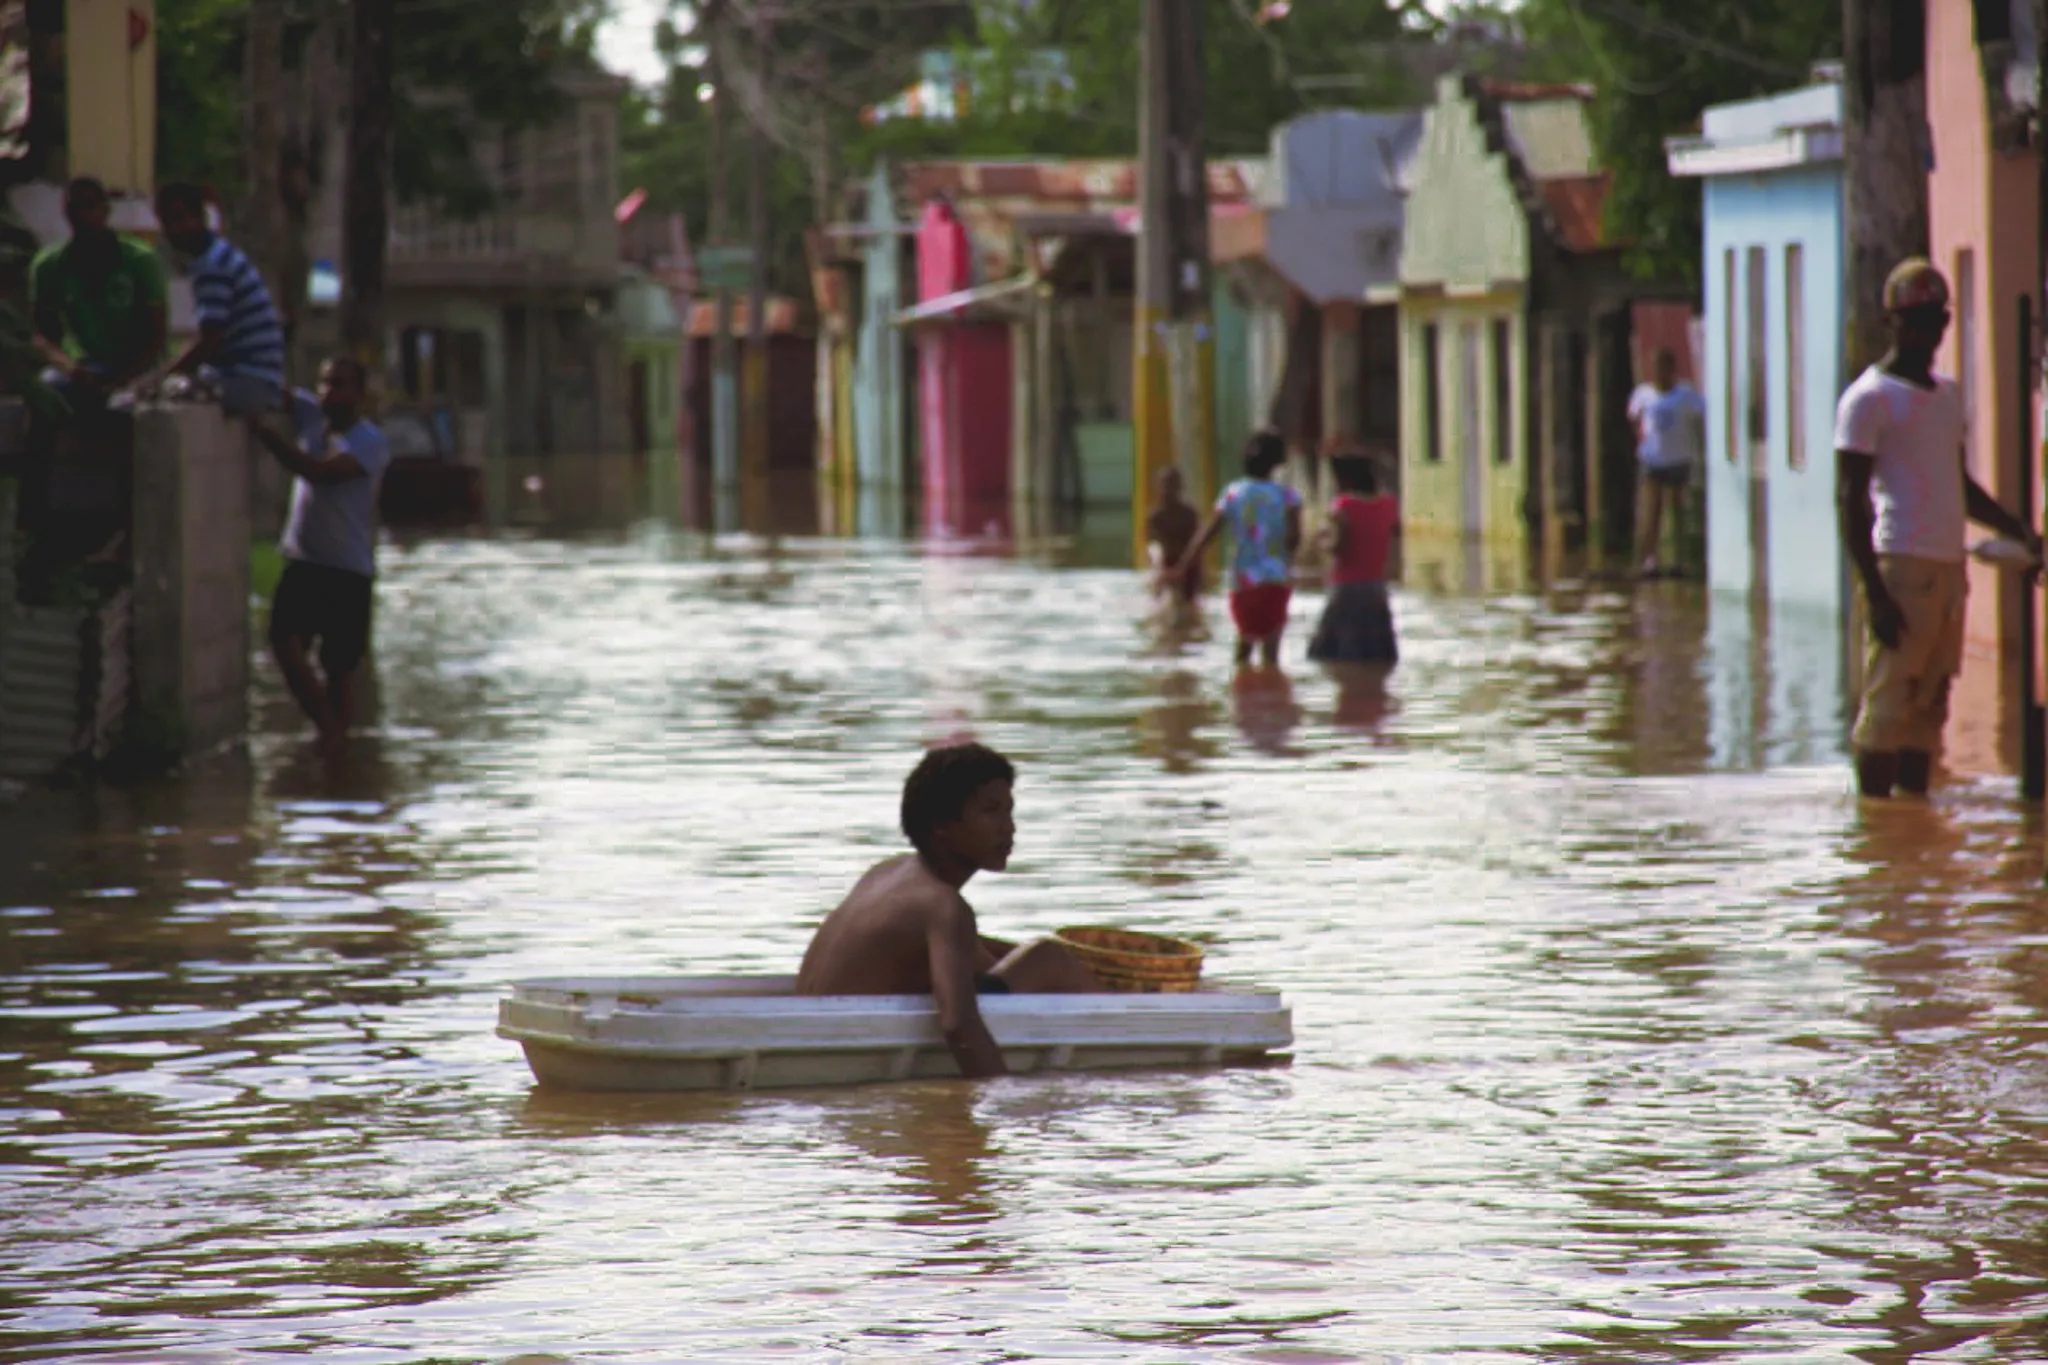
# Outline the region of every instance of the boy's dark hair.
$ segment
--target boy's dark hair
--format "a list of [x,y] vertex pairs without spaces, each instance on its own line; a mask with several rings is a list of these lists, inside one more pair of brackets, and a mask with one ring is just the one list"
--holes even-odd
[[355,355],[345,351],[335,351],[324,358],[323,365],[346,370],[352,375],[358,389],[366,391],[368,386],[368,371],[363,361]]
[[929,837],[936,829],[960,817],[973,794],[992,782],[1015,782],[1013,763],[1000,753],[984,745],[972,742],[930,749],[904,783],[900,817],[903,834],[920,853],[925,852]]
[[1331,469],[1337,485],[1341,490],[1370,496],[1379,493],[1379,479],[1377,463],[1371,455],[1357,451],[1348,451],[1332,456]]
[[1286,450],[1284,440],[1278,432],[1269,428],[1256,432],[1248,439],[1243,456],[1243,468],[1249,477],[1257,479],[1267,478],[1286,461]]
[[93,176],[81,175],[71,179],[67,184],[64,193],[64,203],[68,206],[81,205],[88,202],[106,204],[112,202],[109,193],[103,181]]
[[170,181],[159,186],[155,198],[157,206],[178,208],[204,216],[206,209],[205,191],[195,183],[183,181]]

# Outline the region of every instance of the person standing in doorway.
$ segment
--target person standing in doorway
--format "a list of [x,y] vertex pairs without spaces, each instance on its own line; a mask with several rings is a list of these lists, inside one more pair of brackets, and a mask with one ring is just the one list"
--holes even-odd
[[[1670,504],[1674,537],[1684,553],[1684,503],[1693,467],[1698,462],[1703,445],[1705,406],[1697,391],[1678,378],[1677,356],[1668,349],[1660,349],[1654,359],[1653,382],[1639,385],[1629,399],[1628,416],[1637,433],[1640,474],[1638,562],[1643,577],[1653,577],[1664,571],[1659,556],[1665,504]],[[1670,572],[1680,572],[1675,562]]]
[[1967,522],[1973,520],[2028,547],[2038,561],[2042,539],[1968,476],[1964,449],[1965,415],[1956,381],[1932,372],[1933,357],[1950,322],[1948,283],[1924,258],[1910,258],[1893,269],[1884,286],[1882,302],[1891,339],[1890,351],[1851,384],[1838,403],[1836,435],[1840,529],[1862,589],[1868,638],[1864,690],[1853,735],[1859,789],[1865,797],[1926,794],[1946,721],[1951,683],[1961,664],[1965,622]]
[[243,417],[278,410],[285,396],[285,338],[271,294],[255,266],[239,248],[209,228],[203,191],[196,185],[176,181],[160,186],[154,203],[165,240],[189,263],[200,335],[169,367],[172,373],[196,374],[216,384],[223,412]]
[[[318,397],[297,391],[291,399],[297,439],[276,431],[260,418],[252,424],[260,441],[295,478],[280,549],[287,562],[272,604],[269,643],[294,697],[315,725],[329,758],[338,757],[352,716],[357,673],[370,645],[378,488],[391,456],[381,430],[362,415],[366,387],[364,367],[352,357],[336,356],[322,364]],[[308,657],[318,641],[320,672],[316,674]]]

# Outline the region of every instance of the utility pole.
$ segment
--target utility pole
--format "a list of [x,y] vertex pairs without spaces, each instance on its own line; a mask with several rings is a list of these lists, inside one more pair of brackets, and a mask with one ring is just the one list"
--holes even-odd
[[389,184],[391,164],[393,49],[396,0],[351,0],[351,74],[344,185],[342,336],[345,347],[363,363],[373,392],[381,386],[385,268],[389,226]]
[[[715,292],[715,328],[711,349],[712,530],[719,533],[736,529],[739,522],[739,463],[737,433],[738,409],[734,370],[733,327],[733,296],[721,269]],[[726,149],[728,111],[732,95],[725,80],[722,55],[724,10],[723,0],[711,0],[702,12],[707,54],[707,71],[713,91],[710,149],[711,172],[707,238],[712,251],[722,252],[729,247]]]
[[[1843,0],[1843,83],[1845,274],[1844,382],[1881,358],[1888,346],[1881,291],[1887,274],[1900,260],[1929,250],[1928,167],[1929,134],[1926,103],[1926,0]],[[1844,553],[1841,572],[1846,589],[1844,677],[1851,697],[1862,694],[1864,610]]]
[[[2036,70],[2035,107],[2031,143],[2037,162],[2037,219],[2032,241],[2037,253],[2029,279],[2040,286],[2032,311],[2034,358],[2040,367],[2032,393],[2024,397],[2032,420],[2021,423],[2026,442],[2020,454],[2020,516],[2031,528],[2040,529],[2043,490],[2048,486],[2048,467],[2043,460],[2044,445],[2048,445],[2048,420],[2043,417],[2043,404],[2048,401],[2048,324],[2048,0],[2032,0],[2033,57]],[[2022,610],[2024,631],[2022,755],[2023,795],[2032,800],[2048,795],[2048,714],[2043,714],[2042,681],[2048,677],[2048,662],[2039,653],[2043,640],[2040,584],[2030,583]]]
[[1847,372],[1851,377],[1881,357],[1888,345],[1881,301],[1883,281],[1900,259],[1927,253],[1929,240],[1926,80],[1926,0],[1843,0],[1845,213],[1847,236]]
[[282,0],[252,0],[247,19],[245,65],[248,84],[246,194],[248,212],[245,243],[267,283],[284,319],[288,340],[294,319],[287,314],[293,297],[284,287],[284,257],[283,204],[280,183],[281,156],[280,97],[283,27]]
[[742,509],[745,528],[759,532],[771,531],[769,363],[770,339],[767,318],[767,268],[772,253],[768,205],[768,192],[773,153],[768,122],[773,115],[773,21],[768,11],[769,0],[756,0],[752,23],[759,91],[758,112],[753,121],[749,175],[749,228],[751,267],[747,345],[742,373]]
[[1144,519],[1151,486],[1160,469],[1178,464],[1202,504],[1213,495],[1215,480],[1213,437],[1214,344],[1211,311],[1200,7],[1182,0],[1144,0],[1141,65],[1144,97],[1140,129],[1140,250],[1135,317],[1133,544],[1134,562],[1144,564],[1147,538]]

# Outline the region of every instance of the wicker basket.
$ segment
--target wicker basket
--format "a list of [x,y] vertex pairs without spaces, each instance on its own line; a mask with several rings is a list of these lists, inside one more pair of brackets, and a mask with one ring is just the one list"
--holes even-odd
[[1060,929],[1053,937],[1088,966],[1106,991],[1133,993],[1186,993],[1198,990],[1203,953],[1200,945],[1163,935],[1099,926],[1077,926]]

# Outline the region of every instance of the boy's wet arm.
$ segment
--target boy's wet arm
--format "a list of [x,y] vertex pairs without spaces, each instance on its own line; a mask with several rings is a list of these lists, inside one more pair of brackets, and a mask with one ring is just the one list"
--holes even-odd
[[957,895],[952,913],[934,918],[928,928],[932,990],[940,1031],[963,1076],[969,1078],[1005,1074],[1008,1067],[979,1010],[976,980],[976,959],[980,944],[971,907]]

